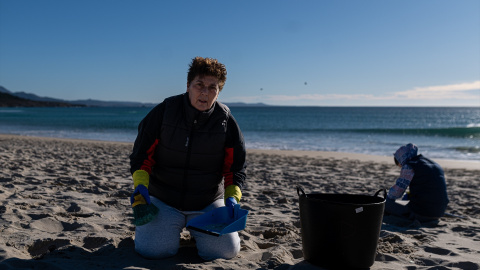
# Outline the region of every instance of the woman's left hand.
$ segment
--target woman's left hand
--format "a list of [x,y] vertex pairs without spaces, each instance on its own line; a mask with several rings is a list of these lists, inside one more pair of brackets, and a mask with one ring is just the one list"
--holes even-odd
[[229,197],[225,200],[225,204],[228,210],[230,218],[233,218],[234,216],[234,207],[237,203],[236,199],[233,197]]

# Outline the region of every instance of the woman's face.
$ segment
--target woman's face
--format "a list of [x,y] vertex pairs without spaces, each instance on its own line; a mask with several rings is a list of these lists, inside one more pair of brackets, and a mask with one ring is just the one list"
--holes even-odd
[[205,111],[211,108],[218,97],[219,91],[219,83],[217,78],[213,76],[196,76],[191,83],[187,83],[187,92],[189,95],[190,102],[193,107],[200,111]]

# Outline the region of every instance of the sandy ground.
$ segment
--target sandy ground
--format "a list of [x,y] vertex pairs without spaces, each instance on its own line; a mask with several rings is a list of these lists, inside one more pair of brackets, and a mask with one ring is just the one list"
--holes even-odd
[[[395,180],[400,170],[393,165],[392,158],[343,153],[256,150],[248,150],[248,185],[243,193],[242,208],[249,210],[246,230],[239,231],[243,248],[235,259],[204,262],[198,257],[194,241],[186,231],[181,236],[181,249],[175,257],[163,260],[147,260],[134,253],[134,229],[129,198],[133,188],[128,169],[128,158],[133,144],[0,135],[0,269],[231,269],[322,269],[304,260],[299,215],[299,199],[296,186],[302,186],[307,193],[338,193],[372,195],[379,189],[388,188]],[[467,162],[437,160],[445,169],[450,200],[448,212],[459,217],[443,217],[438,224],[421,224],[417,222],[405,222],[385,216],[380,234],[375,261],[370,269],[480,269],[480,162]]]

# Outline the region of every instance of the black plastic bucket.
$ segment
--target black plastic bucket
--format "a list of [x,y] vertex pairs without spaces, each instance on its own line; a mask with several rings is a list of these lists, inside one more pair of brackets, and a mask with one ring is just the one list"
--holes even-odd
[[[315,265],[333,268],[368,268],[374,264],[379,236],[381,229],[386,196],[386,189],[378,190],[374,196],[343,194],[324,194],[318,193],[306,194],[301,187],[296,187],[299,199],[302,240],[303,251],[305,260]],[[377,195],[383,190],[383,198]]]

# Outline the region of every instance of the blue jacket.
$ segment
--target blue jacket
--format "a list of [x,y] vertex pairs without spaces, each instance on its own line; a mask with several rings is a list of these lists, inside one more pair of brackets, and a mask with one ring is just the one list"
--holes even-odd
[[389,199],[399,199],[408,187],[410,191],[408,207],[415,213],[421,215],[431,217],[439,217],[443,216],[449,200],[447,195],[445,178],[443,169],[435,162],[421,155],[417,155],[419,149],[413,144],[408,144],[401,147],[395,152],[394,157],[399,162],[402,167],[400,175],[395,184],[390,189],[388,195]]
[[408,204],[409,208],[415,213],[425,216],[434,217],[442,217],[444,214],[449,201],[446,188],[446,184],[443,169],[435,162],[421,155],[418,155],[409,161],[408,163],[413,169],[415,173],[409,187],[410,191],[409,197],[410,201]]

